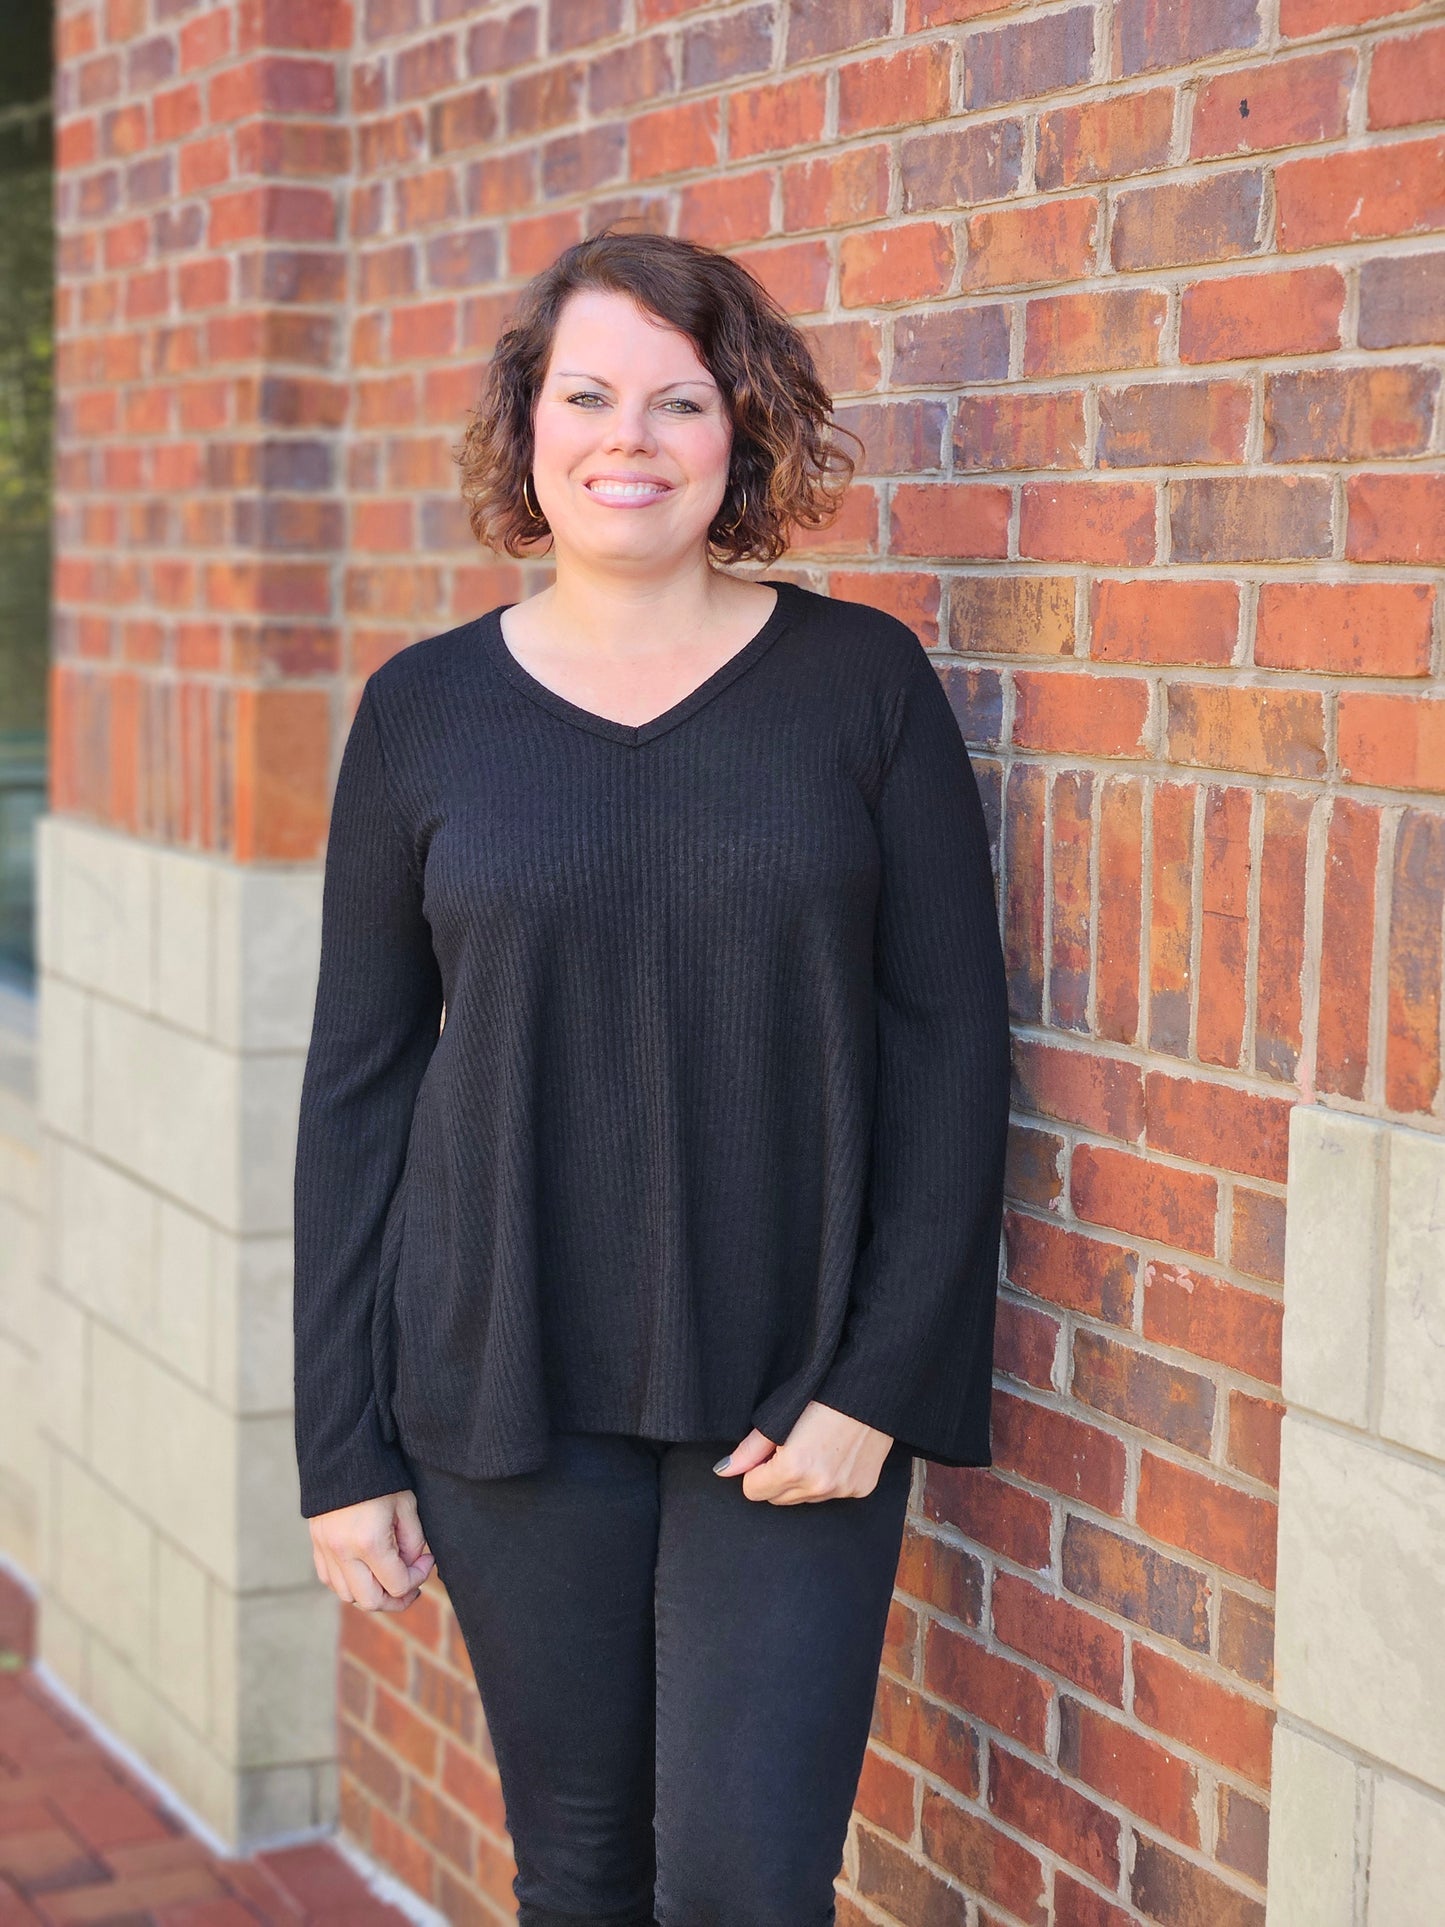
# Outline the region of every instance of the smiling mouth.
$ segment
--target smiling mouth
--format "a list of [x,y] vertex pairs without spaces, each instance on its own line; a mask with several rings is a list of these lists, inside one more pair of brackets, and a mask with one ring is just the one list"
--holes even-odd
[[618,503],[646,503],[659,499],[671,491],[667,486],[653,483],[626,483],[609,480],[599,480],[585,484],[586,489],[599,500]]

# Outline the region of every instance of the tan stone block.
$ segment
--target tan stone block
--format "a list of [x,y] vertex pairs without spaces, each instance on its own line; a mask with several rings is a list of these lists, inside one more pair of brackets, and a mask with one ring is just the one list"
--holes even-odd
[[87,1625],[69,1609],[51,1586],[44,1591],[42,1608],[36,1618],[36,1670],[44,1681],[83,1701],[87,1700],[89,1689],[88,1657],[90,1637]]
[[236,1590],[246,1592],[303,1588],[317,1584],[308,1525],[300,1514],[299,1478],[295,1454],[294,1422],[291,1412],[249,1415],[239,1421],[239,1517],[236,1532],[239,1573]]
[[1445,1699],[1445,1648],[1441,1641],[1441,1601],[1445,1596],[1445,1475],[1393,1453],[1376,1441],[1346,1435],[1291,1412],[1283,1426],[1276,1636],[1276,1695],[1281,1709],[1445,1792],[1445,1725],[1438,1712]]
[[159,1694],[197,1733],[209,1735],[213,1720],[214,1678],[210,1637],[211,1593],[215,1583],[198,1563],[163,1536],[156,1535],[154,1644],[149,1672]]
[[1355,1927],[1358,1786],[1356,1765],[1350,1758],[1280,1721],[1274,1732],[1270,1807],[1267,1927]]
[[1372,1299],[1383,1255],[1381,1239],[1385,1174],[1384,1131],[1377,1122],[1318,1106],[1296,1105],[1290,1115],[1283,1349],[1283,1386],[1287,1402],[1363,1428],[1368,1421]]
[[57,835],[45,843],[45,854],[58,866],[58,970],[74,983],[138,1009],[153,1007],[156,939],[154,847],[120,831],[66,818]]
[[154,861],[157,926],[157,962],[153,1011],[167,1020],[202,1037],[214,1037],[215,922],[213,881],[218,859],[193,852],[164,848],[157,850]]
[[157,1247],[153,1284],[154,1308],[151,1341],[158,1356],[203,1392],[210,1391],[215,1311],[215,1248],[225,1238],[208,1220],[163,1197],[157,1200]]
[[218,862],[214,867],[217,929],[216,1012],[214,1036],[233,1049],[250,1051],[305,1050],[309,1038],[319,962],[321,866],[279,870]]
[[294,1249],[290,1236],[232,1237],[218,1232],[215,1237],[215,1302],[212,1391],[220,1403],[236,1413],[274,1412],[291,1406],[294,1389],[292,1308]]
[[237,1495],[238,1428],[219,1406],[149,1355],[99,1324],[92,1332],[91,1459],[117,1488],[127,1494],[138,1513],[186,1550],[223,1584],[235,1584],[238,1544]]
[[94,1117],[93,1142],[103,1154],[153,1187],[217,1222],[239,1230],[241,1109],[237,1057],[207,1042],[119,1004],[97,1004],[93,1013],[92,1056]]
[[38,1041],[37,1084],[39,1115],[42,1125],[82,1143],[90,1141],[90,1089],[91,997],[59,976],[41,974],[37,987],[39,1037]]
[[79,1457],[85,1457],[88,1443],[87,1421],[91,1322],[82,1309],[42,1279],[36,1290],[40,1336],[39,1373],[45,1395],[39,1405],[37,1421],[42,1437],[52,1439]]
[[125,1171],[81,1148],[58,1139],[55,1144],[56,1209],[53,1217],[55,1278],[69,1297],[140,1342],[148,1340],[151,1328],[156,1236],[156,1201],[154,1192]]
[[1383,1773],[1375,1782],[1366,1927],[1438,1927],[1445,1908],[1445,1802]]
[[283,1765],[331,1755],[335,1745],[337,1655],[339,1603],[313,1574],[306,1590],[235,1595],[216,1587],[212,1594],[212,1641],[218,1686],[216,1723],[213,1734],[218,1751],[244,1768]]
[[240,1180],[239,1217],[227,1225],[249,1233],[289,1234],[292,1228],[297,1125],[304,1060],[301,1052],[248,1055],[241,1059]]
[[149,1661],[154,1604],[152,1577],[153,1536],[150,1528],[123,1499],[69,1455],[61,1454],[57,1465],[54,1586],[61,1597],[92,1631],[129,1664],[145,1669]]
[[1445,1463],[1445,1137],[1395,1127],[1390,1133],[1388,1235],[1383,1314],[1381,1434]]

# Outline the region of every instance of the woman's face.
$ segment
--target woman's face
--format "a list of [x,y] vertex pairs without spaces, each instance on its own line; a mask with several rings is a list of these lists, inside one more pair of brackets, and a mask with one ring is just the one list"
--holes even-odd
[[551,356],[534,408],[533,497],[550,524],[558,553],[567,552],[586,562],[641,573],[706,559],[706,536],[725,495],[733,434],[722,395],[688,337],[616,292],[588,289],[569,295],[558,317]]

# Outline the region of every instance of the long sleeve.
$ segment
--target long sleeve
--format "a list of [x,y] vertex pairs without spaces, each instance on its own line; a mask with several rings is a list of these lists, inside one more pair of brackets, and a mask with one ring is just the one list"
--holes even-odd
[[865,1218],[842,1336],[815,1398],[907,1442],[918,1454],[946,1464],[989,1463],[988,1412],[1011,1071],[1006,982],[983,808],[969,754],[938,676],[921,644],[903,693],[894,746],[874,814],[883,859],[874,950],[877,1080]]
[[384,1228],[404,1165],[415,1098],[439,1034],[443,988],[421,899],[421,879],[390,798],[371,678],[364,687],[344,748],[334,793],[323,880],[320,958],[313,1022],[300,1099],[294,1182],[295,1436],[303,1517],[405,1488],[411,1483],[407,1462],[382,1425],[373,1369],[372,1332]]

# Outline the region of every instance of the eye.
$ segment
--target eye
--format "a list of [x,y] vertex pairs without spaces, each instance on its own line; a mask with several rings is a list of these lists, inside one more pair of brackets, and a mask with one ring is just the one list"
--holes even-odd
[[569,402],[578,402],[586,400],[600,400],[604,399],[593,391],[580,391],[567,397]]

